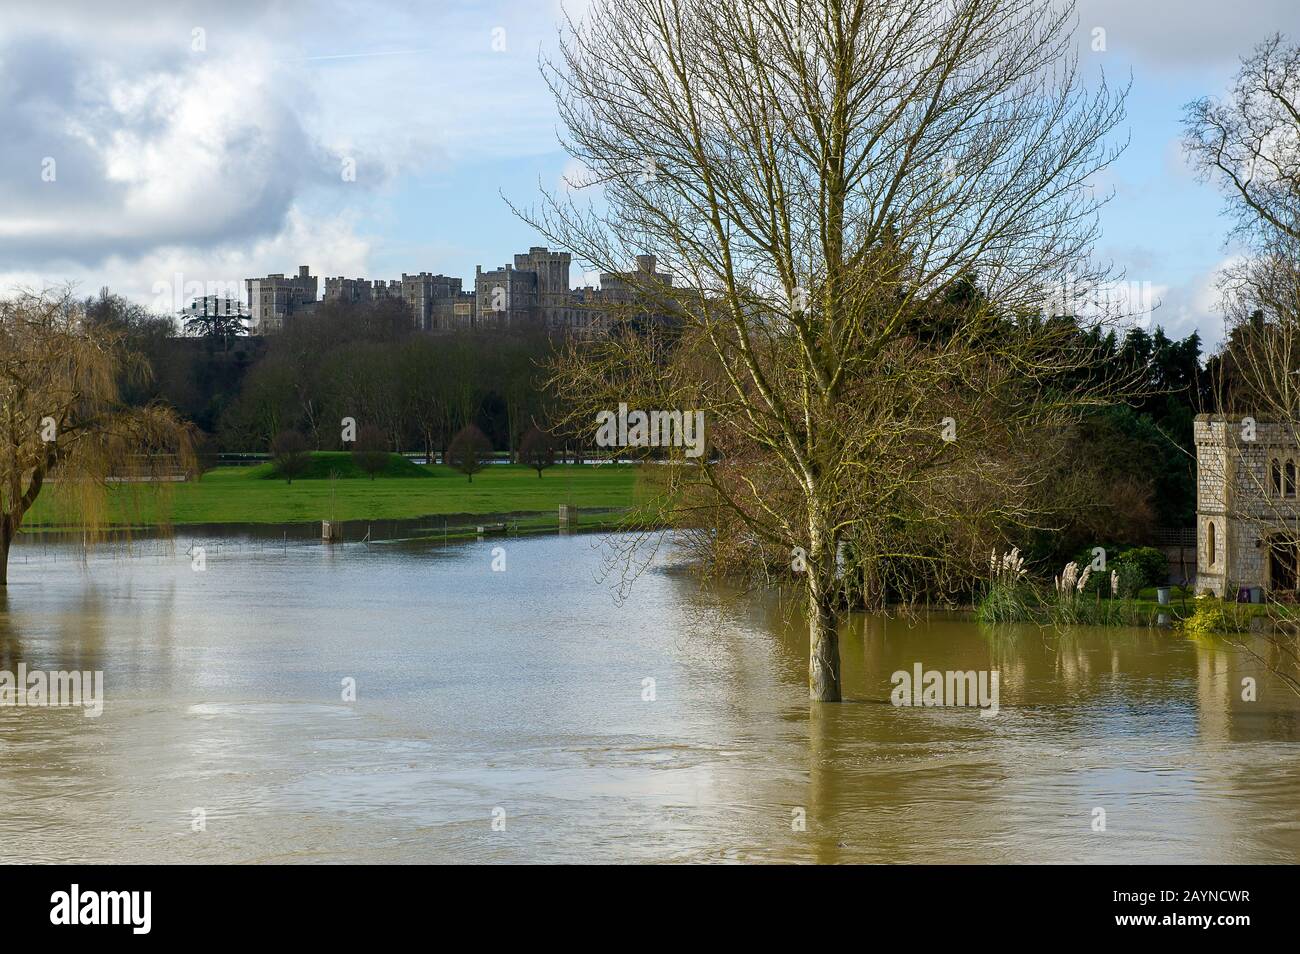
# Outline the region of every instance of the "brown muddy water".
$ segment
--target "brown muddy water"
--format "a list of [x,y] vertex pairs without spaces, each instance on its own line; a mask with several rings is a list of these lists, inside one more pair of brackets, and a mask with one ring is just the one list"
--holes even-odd
[[[0,670],[103,670],[105,707],[97,719],[76,708],[0,707],[0,861],[183,862],[559,862],[613,861],[1028,862],[1297,862],[1300,849],[1300,701],[1245,652],[1157,630],[998,628],[947,618],[907,621],[855,616],[843,632],[846,704],[811,708],[806,699],[806,634],[772,595],[740,596],[703,588],[662,552],[621,603],[600,574],[605,553],[597,536],[548,536],[458,544],[323,545],[245,537],[204,538],[204,570],[195,570],[188,539],[98,550],[84,564],[73,547],[26,542],[16,549],[0,614]],[[973,708],[900,708],[889,704],[893,672],[924,669],[999,671],[1001,711],[989,719]],[[1258,701],[1241,701],[1244,677],[1258,679]],[[356,702],[343,701],[343,680],[355,679]]]

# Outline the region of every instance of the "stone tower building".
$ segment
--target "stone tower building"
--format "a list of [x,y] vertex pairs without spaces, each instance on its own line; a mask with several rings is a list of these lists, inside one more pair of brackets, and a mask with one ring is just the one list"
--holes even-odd
[[527,254],[515,254],[513,268],[517,271],[529,271],[537,274],[537,303],[543,310],[543,316],[547,309],[562,308],[567,304],[570,297],[570,274],[571,256],[569,252],[551,251],[545,247],[531,247]]
[[1297,469],[1300,465],[1300,442],[1291,428],[1245,415],[1197,415],[1193,426],[1197,457],[1197,589],[1234,599],[1241,587],[1259,587],[1277,594],[1297,590],[1297,544],[1300,539],[1300,499],[1297,495]]
[[538,316],[538,275],[534,272],[517,270],[509,264],[500,269],[485,271],[477,265],[475,278],[476,320],[481,327],[504,327],[521,325],[533,321]]
[[254,328],[260,335],[283,330],[286,318],[311,307],[317,300],[317,278],[310,275],[308,266],[304,265],[299,268],[297,277],[277,273],[261,278],[245,280],[246,300]]

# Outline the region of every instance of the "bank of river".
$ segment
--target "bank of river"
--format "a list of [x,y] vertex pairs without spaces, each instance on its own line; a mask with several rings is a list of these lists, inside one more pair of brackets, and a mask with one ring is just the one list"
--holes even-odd
[[[291,483],[267,477],[267,468],[223,467],[208,471],[200,480],[165,484],[120,484],[111,491],[110,522],[138,526],[168,523],[180,526],[309,523],[319,524],[320,520],[385,521],[473,514],[535,514],[554,520],[560,503],[584,510],[628,509],[636,505],[637,468],[630,465],[556,465],[539,477],[536,471],[520,465],[490,465],[470,480],[450,467],[407,465],[407,470],[421,476],[341,479],[300,479]],[[24,524],[29,529],[77,524],[80,515],[61,512],[55,492],[43,492]]]
[[[1300,861],[1300,706],[1297,699],[1240,650],[1155,629],[981,628],[968,620],[938,617],[910,622],[855,615],[842,633],[847,703],[810,709],[806,696],[806,633],[776,595],[744,596],[701,586],[664,551],[620,603],[601,574],[607,554],[596,535],[538,536],[440,545],[428,541],[328,547],[266,528],[259,534],[137,542],[133,551],[99,549],[83,565],[77,549],[48,541],[19,543],[0,611],[0,668],[104,670],[105,712],[92,720],[75,710],[0,708],[0,853],[6,861],[568,861],[601,860],[1288,862]],[[1000,714],[985,720],[973,709],[892,707],[890,675],[920,663],[927,669],[1000,671]],[[1240,700],[1245,677],[1258,679],[1258,702]],[[343,701],[344,680],[355,680],[356,702]],[[1093,831],[1096,808],[1106,811],[1106,832]],[[203,570],[194,569],[194,544],[204,547]]]

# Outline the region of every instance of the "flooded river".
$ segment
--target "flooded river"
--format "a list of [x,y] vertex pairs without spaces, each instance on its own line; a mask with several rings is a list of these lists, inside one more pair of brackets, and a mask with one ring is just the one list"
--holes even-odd
[[[703,587],[663,552],[619,602],[601,573],[604,553],[596,536],[516,538],[439,546],[420,543],[322,545],[237,537],[204,539],[198,561],[188,539],[96,551],[84,565],[76,548],[27,541],[16,548],[0,613],[0,670],[103,670],[103,714],[92,719],[80,708],[0,707],[0,860],[121,862],[754,861],[887,862],[1300,862],[1300,701],[1245,652],[1159,630],[982,628],[964,620],[851,618],[843,633],[845,704],[811,708],[806,697],[806,631],[774,595],[743,596]],[[892,672],[924,669],[999,671],[1000,711],[990,719],[971,708],[900,708],[889,704]],[[1242,679],[1257,679],[1257,701],[1242,702]]]

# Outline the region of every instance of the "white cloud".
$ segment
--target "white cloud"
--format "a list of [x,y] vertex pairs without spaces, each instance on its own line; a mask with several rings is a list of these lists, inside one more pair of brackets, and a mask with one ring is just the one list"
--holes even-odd
[[212,249],[197,249],[181,246],[159,248],[136,257],[112,256],[93,267],[70,267],[55,271],[31,268],[0,272],[0,289],[28,288],[37,289],[72,283],[79,296],[96,294],[101,285],[160,312],[174,312],[200,294],[219,294],[243,297],[243,279],[269,272],[293,273],[300,264],[310,264],[314,275],[362,275],[368,272],[371,245],[357,235],[351,216],[345,214],[334,216],[309,215],[295,206],[288,211],[283,228],[274,235],[244,246],[236,243]]
[[1160,304],[1153,315],[1155,323],[1160,324],[1171,338],[1184,337],[1194,331],[1199,332],[1204,353],[1210,353],[1223,339],[1223,313],[1217,284],[1224,271],[1241,260],[1239,256],[1231,255],[1220,260],[1209,268],[1194,275],[1190,279],[1163,289],[1159,296]]
[[[555,34],[553,10],[521,0],[487,6],[468,0],[358,4],[345,0],[324,3],[178,2],[165,6],[129,0],[111,5],[82,0],[57,5],[15,0],[0,23],[0,241],[0,260],[17,276],[55,282],[67,277],[137,292],[174,266],[215,274],[238,265],[245,277],[309,262],[319,272],[362,267],[370,244],[355,232],[359,222],[382,220],[401,178],[487,159],[534,155],[555,151],[553,105],[537,70],[538,48]],[[506,30],[506,51],[492,50],[492,29]],[[310,209],[332,217],[302,228]],[[55,160],[53,182],[42,179],[46,157]],[[341,175],[345,159],[355,165],[354,181]]]
[[115,50],[110,59],[95,58],[102,46],[90,35],[76,41],[48,35],[19,35],[0,33],[0,122],[7,131],[0,152],[0,255],[10,263],[92,266],[113,257],[132,257],[177,244],[206,249],[237,241],[247,243],[280,231],[297,194],[324,176],[332,158],[312,140],[299,119],[302,100],[285,95],[262,44],[255,40],[223,54],[146,48]]
[[1137,60],[1160,67],[1201,70],[1209,66],[1231,65],[1274,31],[1300,33],[1300,6],[1293,0],[1252,0],[1248,3],[1231,3],[1213,0],[1077,0],[1080,34],[1086,41],[1095,27],[1105,28],[1108,51],[1131,55]]
[[[431,216],[427,236],[395,235],[383,241],[364,238],[363,224],[390,223],[408,177],[433,177],[487,163],[556,151],[554,105],[538,73],[538,52],[553,49],[561,10],[581,18],[591,0],[375,0],[174,0],[166,5],[148,0],[5,0],[0,36],[0,258],[9,278],[36,284],[74,278],[93,292],[101,283],[148,298],[153,283],[176,272],[220,279],[286,271],[308,262],[316,273],[362,274],[371,256],[393,247],[428,247],[460,226]],[[1080,0],[1079,25],[1085,44],[1094,25],[1108,30],[1107,72],[1135,63],[1160,69],[1229,71],[1236,59],[1275,28],[1300,34],[1300,8],[1291,0],[1256,0],[1248,11],[1209,0],[1134,3],[1129,0]],[[1185,322],[1205,309],[1196,294],[1171,287]],[[1118,169],[1098,177],[1098,187],[1128,188]],[[57,161],[57,181],[40,179],[45,156]],[[341,181],[342,159],[355,160],[356,182]],[[506,51],[492,50],[493,29],[505,29]],[[496,188],[484,182],[483,202],[498,202]],[[193,50],[194,30],[202,30],[203,50]]]

